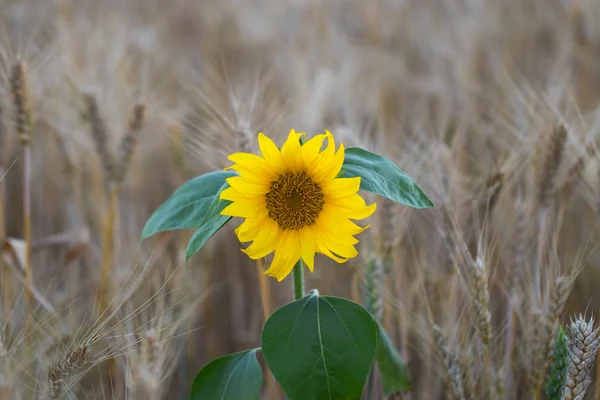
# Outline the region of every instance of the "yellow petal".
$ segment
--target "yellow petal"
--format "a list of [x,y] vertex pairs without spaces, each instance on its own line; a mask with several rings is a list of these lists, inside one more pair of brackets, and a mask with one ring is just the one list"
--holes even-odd
[[326,218],[319,218],[316,222],[312,227],[312,231],[318,236],[317,243],[322,243],[328,246],[330,241],[346,245],[352,245],[358,243],[358,240],[349,233],[338,229],[336,224],[332,225],[330,221]]
[[241,242],[248,242],[253,241],[260,232],[260,229],[263,224],[265,224],[265,219],[269,217],[267,215],[265,211],[265,213],[259,213],[258,215],[248,218],[241,224],[235,229],[235,232]]
[[256,237],[259,233],[259,229],[257,228],[253,229],[249,229],[242,231],[240,230],[241,224],[239,227],[235,229],[235,233],[240,241],[241,242],[245,243],[254,241]]
[[301,156],[301,146],[299,140],[302,135],[301,133],[296,133],[294,129],[292,129],[289,134],[288,138],[282,147],[282,151],[281,151],[283,163],[286,169],[292,172],[300,172],[303,166]]
[[312,164],[310,168],[310,174],[317,184],[321,184],[326,183],[334,178],[339,172],[343,163],[344,157],[344,147],[342,143],[337,153],[335,151],[335,143],[333,138],[327,130],[326,134],[328,138],[328,145],[324,151],[320,155],[318,161]]
[[270,180],[276,176],[277,172],[270,168],[266,160],[259,156],[254,154],[248,153],[241,152],[232,154],[227,158],[236,164],[248,169],[254,173],[265,178],[266,180]]
[[350,258],[355,257],[358,253],[352,245],[358,243],[358,240],[349,235],[345,235],[346,241],[333,236],[330,232],[315,230],[318,238],[317,241],[317,251],[321,252],[339,263],[345,262]]
[[247,248],[241,250],[253,259],[258,259],[264,257],[274,251],[281,241],[279,228],[274,220],[267,218],[264,223],[260,227],[259,232],[252,244]]
[[346,258],[339,257],[335,255],[324,246],[318,243],[317,244],[317,251],[325,255],[333,260],[338,263],[344,263],[348,261],[348,259]]
[[315,136],[309,140],[301,146],[301,153],[302,157],[303,165],[306,170],[310,170],[315,163],[319,162],[320,158],[320,150],[324,140],[327,136],[324,134],[320,134]]
[[361,177],[354,177],[352,178],[339,178],[328,181],[321,185],[323,192],[328,198],[333,199],[350,196],[357,193],[360,188]]
[[247,218],[252,216],[256,214],[257,210],[264,207],[264,202],[253,202],[249,201],[239,202],[236,201],[226,207],[221,211],[221,215],[236,217],[242,217]]
[[267,193],[270,189],[270,182],[265,180],[265,182],[259,184],[259,183],[252,182],[240,176],[226,178],[226,182],[235,190],[242,193],[249,195],[263,195]]
[[344,161],[345,153],[345,149],[342,143],[339,148],[332,160],[327,169],[327,173],[325,175],[323,179],[326,180],[333,180],[339,173],[342,167]]
[[300,259],[300,252],[299,233],[295,230],[289,230],[282,233],[282,237],[275,251],[275,256],[269,269],[264,273],[271,276],[276,277],[279,282],[289,275],[297,261]]
[[359,194],[345,197],[344,198],[328,199],[327,204],[328,204],[337,208],[338,212],[349,218],[357,220],[368,218],[370,216],[376,211],[376,203],[367,206],[363,198]]
[[280,171],[282,162],[281,159],[281,153],[273,141],[262,133],[258,133],[258,139],[259,147],[264,159],[271,169],[275,171]]
[[[235,165],[225,168],[227,170],[231,170],[235,171],[242,177],[247,180],[251,182],[261,184],[259,183],[264,183],[267,179],[262,175],[258,174],[253,170],[239,164],[235,164]],[[273,179],[274,181],[277,175],[273,175]]]
[[327,130],[324,136],[327,141],[327,145],[323,151],[318,154],[310,165],[307,165],[307,168],[312,172],[310,173],[318,174],[330,163],[333,158],[335,154],[335,142],[333,137]]
[[265,194],[260,193],[258,194],[245,193],[235,189],[236,188],[229,187],[221,192],[219,196],[219,200],[239,201],[243,202],[245,201],[256,202],[260,201],[265,202]]
[[324,151],[321,153],[325,158],[322,160],[328,162],[333,158],[335,151],[335,141],[332,134],[328,131],[326,129],[325,134],[328,141],[328,144]]
[[264,224],[267,223],[266,219],[268,218],[267,211],[260,210],[253,216],[248,218],[241,224],[236,229],[236,231],[243,232],[255,229],[260,227]]
[[329,246],[329,250],[337,255],[347,259],[355,257],[358,255],[358,252],[353,245],[343,245],[339,244],[339,245],[335,244],[337,245]]
[[316,248],[315,238],[310,227],[305,227],[300,230],[301,250],[301,257],[311,273],[314,271],[314,259]]
[[328,162],[324,161],[319,164],[312,176],[315,181],[319,184],[327,183],[333,180],[337,175],[341,169],[343,163],[344,157],[344,145],[340,143],[340,147],[338,151]]
[[336,207],[328,204],[324,208],[318,218],[318,220],[323,220],[317,222],[317,226],[325,226],[329,227],[334,226],[341,232],[347,233],[351,235],[355,235],[360,233],[367,229],[368,227],[363,228],[348,219],[348,218],[342,210],[337,211]]

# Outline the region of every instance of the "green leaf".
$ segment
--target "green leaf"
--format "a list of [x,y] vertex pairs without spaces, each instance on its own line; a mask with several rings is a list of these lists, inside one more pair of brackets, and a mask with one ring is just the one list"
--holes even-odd
[[259,397],[263,379],[261,368],[256,358],[256,353],[259,349],[258,348],[228,355],[215,359],[203,367],[197,375],[191,388],[190,400],[204,400],[208,399],[231,400],[259,400]]
[[410,176],[405,173],[397,166],[386,158],[363,149],[355,147],[352,147],[345,150],[345,159],[343,164],[341,177],[361,177],[360,189],[371,192],[408,206],[416,208],[431,208],[435,206]]
[[290,400],[359,400],[375,355],[377,344],[377,329],[374,320],[366,310],[356,303],[340,298],[328,296],[320,296],[314,289],[307,296],[286,305],[274,312],[264,325],[261,337],[263,354],[272,373]]
[[186,261],[203,247],[208,240],[232,218],[229,216],[224,216],[220,214],[223,209],[231,203],[231,201],[225,200],[219,200],[220,192],[226,189],[229,185],[226,181],[215,194],[211,203],[208,207],[204,221],[202,223],[198,229],[192,236],[188,244],[186,252]]
[[184,183],[154,212],[145,225],[142,234],[142,240],[160,232],[179,229],[194,228],[200,226],[205,219],[207,210],[214,197],[219,191],[227,178],[237,175],[232,171],[214,171],[194,178]]
[[410,377],[406,366],[401,356],[394,346],[381,323],[377,321],[378,332],[379,336],[378,346],[376,355],[377,365],[380,372],[384,390],[386,396],[390,396],[399,392],[410,390]]

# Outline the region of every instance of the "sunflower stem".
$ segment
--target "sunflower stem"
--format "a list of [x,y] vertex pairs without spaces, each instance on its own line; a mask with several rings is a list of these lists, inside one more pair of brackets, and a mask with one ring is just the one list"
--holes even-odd
[[296,264],[293,269],[294,285],[294,290],[295,300],[301,299],[304,295],[304,283],[303,270],[304,266],[301,258]]

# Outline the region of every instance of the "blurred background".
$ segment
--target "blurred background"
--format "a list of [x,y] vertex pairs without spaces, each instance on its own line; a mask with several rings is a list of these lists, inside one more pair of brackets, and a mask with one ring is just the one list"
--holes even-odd
[[[184,251],[192,231],[173,231],[140,242],[141,229],[149,216],[177,187],[194,176],[230,165],[226,155],[239,150],[256,151],[256,133],[263,132],[281,146],[291,127],[311,135],[328,130],[347,147],[360,146],[388,157],[414,178],[437,207],[418,211],[364,193],[368,203],[379,203],[368,230],[360,235],[359,256],[344,265],[317,256],[315,274],[307,274],[307,288],[369,304],[382,319],[411,373],[412,391],[391,398],[424,399],[530,399],[541,393],[553,334],[576,313],[596,316],[600,305],[600,261],[597,250],[600,209],[600,182],[596,145],[600,132],[600,3],[596,0],[284,0],[184,0],[22,1],[0,0],[0,241],[2,245],[0,284],[0,399],[186,399],[196,373],[212,358],[259,345],[264,317],[292,299],[291,280],[258,279],[270,260],[257,263],[244,256],[233,232],[239,221],[232,221],[186,264]],[[265,374],[263,399],[286,399],[269,375]],[[384,399],[376,374],[365,388],[364,399]],[[600,379],[593,379],[587,398],[600,399]]]

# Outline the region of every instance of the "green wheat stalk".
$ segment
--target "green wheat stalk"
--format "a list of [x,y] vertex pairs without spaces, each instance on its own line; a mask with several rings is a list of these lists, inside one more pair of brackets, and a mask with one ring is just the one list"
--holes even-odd
[[562,326],[560,326],[554,340],[552,355],[553,360],[551,366],[550,372],[544,386],[544,390],[548,400],[561,400],[563,388],[567,373],[568,347],[567,340],[567,336]]

